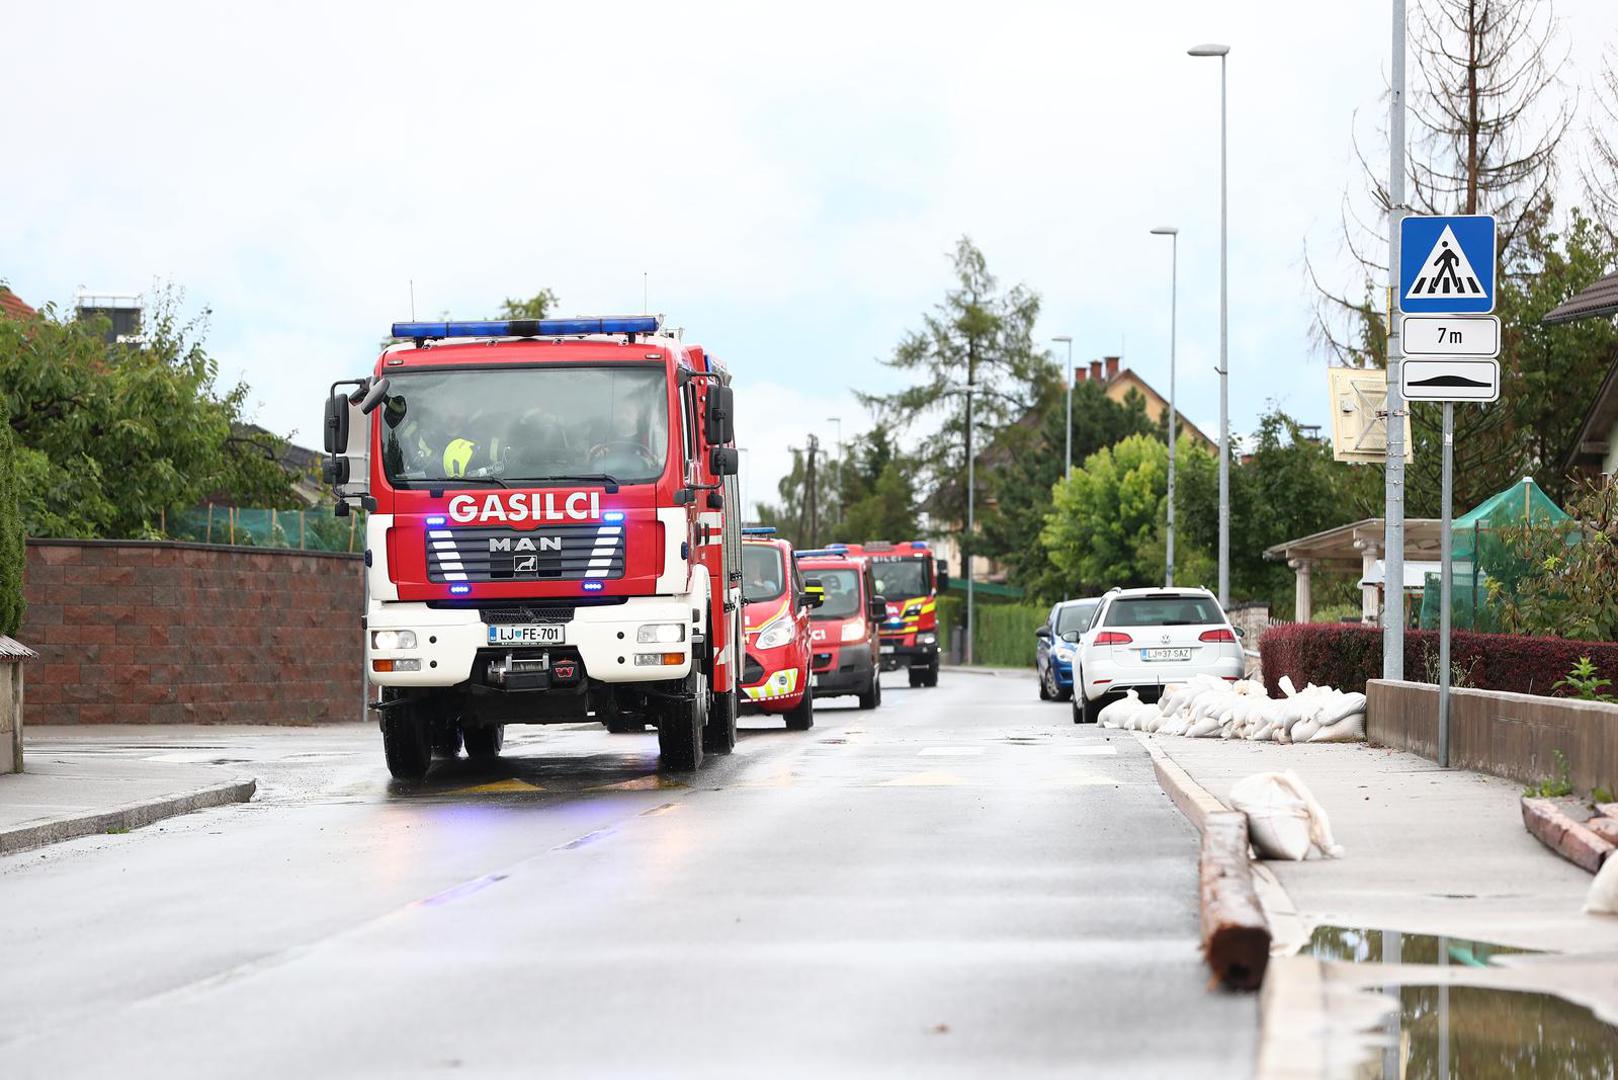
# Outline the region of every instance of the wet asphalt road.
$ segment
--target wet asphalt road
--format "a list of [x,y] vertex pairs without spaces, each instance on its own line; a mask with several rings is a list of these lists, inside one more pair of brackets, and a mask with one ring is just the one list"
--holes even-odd
[[225,761],[262,780],[254,802],[0,859],[0,1073],[8,1077],[419,1075],[990,1075],[1251,1076],[1256,1037],[1256,999],[1210,990],[1198,955],[1194,833],[1157,787],[1147,757],[1131,737],[1071,725],[1068,707],[1036,702],[1033,680],[946,672],[938,688],[912,690],[890,675],[882,709],[861,713],[845,698],[822,706],[812,732],[787,734],[776,721],[745,717],[738,751],[683,779],[658,775],[654,734],[613,736],[596,726],[508,728],[506,757],[489,768],[445,762],[419,787],[388,782],[374,728],[121,734],[112,752],[175,760]]

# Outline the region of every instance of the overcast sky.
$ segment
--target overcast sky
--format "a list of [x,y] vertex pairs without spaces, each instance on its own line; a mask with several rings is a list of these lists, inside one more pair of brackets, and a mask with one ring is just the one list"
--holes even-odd
[[[829,442],[870,424],[850,392],[899,385],[877,362],[950,284],[947,251],[969,233],[1004,283],[1024,282],[1045,298],[1040,335],[1073,334],[1076,363],[1115,352],[1157,386],[1167,388],[1169,248],[1149,227],[1180,226],[1180,408],[1207,432],[1217,429],[1218,267],[1218,62],[1184,55],[1198,41],[1230,43],[1230,341],[1232,426],[1243,432],[1271,399],[1308,422],[1325,421],[1325,359],[1311,343],[1312,294],[1303,272],[1304,243],[1335,262],[1342,195],[1356,180],[1350,136],[1356,121],[1376,153],[1389,39],[1388,0],[1019,4],[478,4],[33,4],[1,0],[6,163],[0,170],[0,277],[27,301],[68,303],[76,289],[139,292],[168,281],[214,312],[209,344],[226,375],[248,380],[257,421],[314,446],[326,384],[368,370],[390,321],[416,315],[488,316],[503,298],[554,288],[566,313],[640,311],[644,272],[651,306],[717,352],[736,374],[750,498],[765,497],[809,430]],[[1618,2],[1562,0],[1557,8],[1574,51],[1569,81],[1586,81],[1603,45],[1618,41]]]

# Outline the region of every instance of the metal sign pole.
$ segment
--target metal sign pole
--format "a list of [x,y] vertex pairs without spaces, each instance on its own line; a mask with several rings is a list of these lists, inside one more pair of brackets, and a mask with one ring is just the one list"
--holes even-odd
[[1454,404],[1445,400],[1443,409],[1441,504],[1441,597],[1440,614],[1438,736],[1437,758],[1439,766],[1447,768],[1450,762],[1450,700],[1451,676],[1450,643],[1452,611],[1452,513]]
[[1401,219],[1404,214],[1405,182],[1405,104],[1406,0],[1393,0],[1389,142],[1389,251],[1390,294],[1388,331],[1384,513],[1384,544],[1383,679],[1400,680],[1404,679],[1404,486],[1405,482],[1404,405],[1400,392],[1402,350],[1400,312]]

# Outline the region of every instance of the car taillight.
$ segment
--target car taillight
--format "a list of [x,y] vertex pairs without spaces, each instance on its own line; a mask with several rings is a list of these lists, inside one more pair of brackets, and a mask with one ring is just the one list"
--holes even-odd
[[1217,642],[1234,643],[1236,639],[1234,633],[1229,629],[1222,628],[1205,631],[1198,637],[1201,642]]
[[1109,631],[1099,633],[1093,643],[1097,645],[1119,645],[1132,643],[1132,637],[1126,633]]

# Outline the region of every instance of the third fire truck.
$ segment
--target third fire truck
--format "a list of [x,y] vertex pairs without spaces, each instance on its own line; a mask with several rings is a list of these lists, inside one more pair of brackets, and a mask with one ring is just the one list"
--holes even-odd
[[882,670],[907,669],[910,687],[936,687],[940,664],[937,628],[937,595],[949,587],[945,562],[934,557],[926,541],[900,542],[868,542],[864,544],[832,545],[850,556],[866,558],[872,564],[877,592],[886,598],[887,617],[879,626]]

